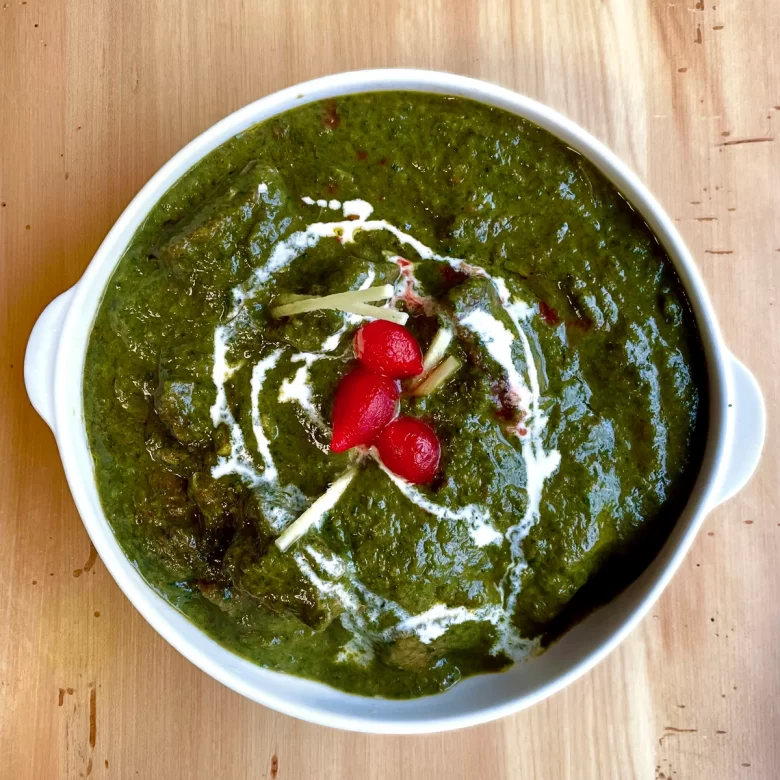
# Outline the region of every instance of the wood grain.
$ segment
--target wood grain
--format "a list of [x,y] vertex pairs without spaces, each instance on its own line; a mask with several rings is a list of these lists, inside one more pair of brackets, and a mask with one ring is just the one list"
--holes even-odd
[[[485,0],[481,2],[392,0],[112,0],[0,0],[0,399],[0,453],[0,776],[11,778],[392,778],[773,778],[780,775],[779,634],[780,489],[777,480],[780,446],[772,421],[780,406],[777,285],[780,261],[780,59],[780,5],[756,0],[600,0]],[[109,227],[148,177],[185,142],[229,112],[272,90],[325,73],[377,66],[422,66],[473,75],[519,90],[566,113],[612,147],[648,182],[678,224],[701,266],[731,348],[756,372],[766,395],[771,429],[760,470],[745,492],[712,514],[681,570],[647,619],[610,658],[570,688],[527,712],[466,732],[413,738],[367,737],[309,726],[252,704],[206,677],[165,644],[130,606],[94,555],[70,498],[52,436],[26,400],[22,372],[24,348],[30,329],[45,303],[78,279]]]

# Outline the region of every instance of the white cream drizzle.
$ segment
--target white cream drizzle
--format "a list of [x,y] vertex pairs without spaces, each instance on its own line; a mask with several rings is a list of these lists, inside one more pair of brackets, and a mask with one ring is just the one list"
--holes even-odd
[[[442,256],[418,240],[385,220],[370,219],[374,207],[364,200],[316,200],[306,196],[301,199],[306,205],[343,211],[344,221],[316,222],[276,243],[264,265],[255,269],[247,284],[234,287],[233,324],[245,301],[294,260],[324,238],[336,238],[343,243],[353,242],[357,231],[386,231],[425,260],[436,260],[468,274],[485,277],[492,282],[522,345],[528,376],[527,384],[516,368],[510,352],[516,335],[485,311],[470,312],[460,323],[474,333],[506,374],[510,392],[528,416],[528,429],[520,433],[521,453],[526,466],[528,503],[523,518],[503,535],[492,526],[487,509],[474,504],[454,510],[436,504],[411,485],[379,465],[408,500],[439,519],[466,522],[474,545],[483,547],[509,540],[513,560],[502,581],[502,604],[490,604],[474,609],[437,604],[419,615],[411,615],[399,605],[369,590],[358,580],[351,566],[335,555],[331,560],[307,545],[306,552],[321,571],[319,575],[300,551],[292,554],[301,571],[321,592],[337,598],[345,608],[340,620],[353,635],[338,655],[339,660],[355,660],[364,664],[373,657],[372,642],[414,633],[425,645],[443,635],[451,626],[470,621],[487,621],[496,627],[498,638],[492,651],[518,659],[532,653],[539,643],[522,638],[511,621],[520,586],[520,576],[526,565],[521,543],[538,517],[543,485],[559,466],[560,453],[544,450],[541,435],[547,421],[540,412],[538,374],[529,341],[520,323],[533,315],[535,309],[521,301],[513,301],[505,281],[461,259]],[[281,350],[271,353],[252,369],[252,418],[257,447],[266,468],[259,476],[243,439],[243,435],[228,406],[224,384],[238,368],[227,363],[228,343],[236,324],[215,329],[212,378],[217,394],[210,413],[215,426],[225,422],[231,431],[231,457],[220,457],[211,474],[216,478],[234,472],[254,485],[261,481],[276,481],[277,473],[262,425],[259,397],[267,373],[277,364]],[[283,381],[279,391],[278,402],[297,402],[316,426],[328,430],[313,402],[308,372],[313,362],[336,349],[346,329],[363,318],[345,314],[345,326],[324,341],[321,353],[299,353],[290,360],[303,363],[292,378]],[[399,256],[392,257],[402,270],[395,297],[420,296],[412,262],[404,267]],[[367,624],[389,612],[399,619],[396,624],[379,632]],[[360,289],[370,286],[375,278],[372,271]]]
[[263,481],[276,481],[278,474],[270,449],[270,443],[264,432],[259,404],[259,398],[267,373],[276,366],[282,353],[282,349],[277,349],[253,367],[250,398],[251,403],[252,425],[258,451],[264,462],[265,468],[262,475]]
[[533,401],[532,392],[520,375],[516,367],[512,354],[512,347],[515,337],[505,325],[484,310],[474,310],[460,320],[460,324],[475,333],[493,359],[499,364],[506,375],[509,393],[513,396],[515,406],[530,411]]
[[[330,336],[323,342],[322,349],[323,352],[333,352],[338,346],[342,337],[347,330],[348,324],[346,324],[336,332]],[[358,315],[346,315],[349,317],[353,317]]]
[[283,403],[295,401],[299,404],[312,423],[328,434],[330,429],[321,416],[319,411],[312,402],[312,390],[309,380],[309,370],[312,364],[324,356],[314,353],[299,353],[291,357],[291,361],[305,363],[296,372],[292,380],[284,379],[281,385],[278,396],[278,402]]
[[227,362],[228,342],[228,327],[220,326],[215,329],[214,336],[214,355],[212,371],[212,380],[216,388],[216,398],[210,409],[212,422],[215,428],[223,422],[229,425],[233,423],[233,417],[228,407],[225,389],[225,383],[238,368],[229,366]]
[[215,328],[214,339],[214,364],[212,370],[212,380],[216,388],[216,399],[210,410],[212,422],[215,427],[223,423],[228,426],[230,433],[231,456],[219,456],[216,464],[212,469],[212,477],[216,479],[229,474],[237,474],[253,485],[259,481],[260,477],[254,466],[251,456],[246,446],[241,427],[236,421],[228,406],[225,388],[225,383],[240,366],[230,366],[227,361],[229,329],[225,326]]
[[491,525],[489,512],[484,508],[476,504],[471,504],[455,510],[449,509],[433,502],[428,499],[414,486],[388,469],[382,462],[376,450],[372,448],[371,453],[382,470],[405,497],[419,508],[441,520],[464,521],[469,525],[469,533],[476,546],[483,547],[492,544],[500,544],[504,539],[503,535]]
[[[276,274],[305,251],[317,245],[322,238],[331,237],[340,239],[344,243],[352,243],[357,231],[371,231],[384,230],[395,236],[401,244],[410,246],[422,259],[434,259],[446,262],[456,268],[471,268],[465,261],[445,257],[438,254],[417,239],[385,220],[368,220],[374,209],[367,201],[356,199],[343,202],[341,206],[346,219],[342,221],[312,223],[304,230],[295,232],[275,245],[266,263],[255,270],[250,279],[249,286],[234,294],[236,301],[241,302],[253,294]],[[301,200],[309,206],[315,203],[311,198],[305,197]],[[486,272],[482,271],[481,275],[490,277]],[[321,205],[320,201],[316,201],[317,205]]]
[[495,625],[500,622],[502,609],[499,605],[492,605],[474,610],[470,610],[462,606],[452,608],[442,604],[436,604],[426,611],[417,615],[410,615],[382,634],[386,641],[396,636],[406,634],[415,634],[423,644],[428,644],[443,635],[451,626],[474,621],[487,621]]
[[480,548],[489,546],[495,544],[502,544],[505,538],[487,519],[480,517],[475,517],[470,521],[469,533],[475,545]]
[[235,422],[230,427],[231,453],[230,457],[220,456],[216,464],[212,469],[212,477],[216,479],[231,474],[235,474],[243,478],[250,484],[257,484],[260,480],[260,476],[254,467],[251,456],[246,447],[239,424]]
[[[365,665],[373,658],[373,642],[389,642],[401,636],[414,635],[424,644],[429,644],[443,635],[450,627],[468,622],[488,622],[495,626],[499,635],[497,648],[513,657],[520,655],[526,656],[538,646],[538,640],[527,640],[522,638],[512,624],[502,606],[498,604],[490,604],[473,609],[462,606],[452,607],[439,603],[418,614],[411,614],[397,603],[376,594],[357,578],[353,568],[337,556],[327,557],[309,545],[304,550],[321,571],[330,575],[332,579],[328,580],[319,575],[300,551],[293,554],[301,573],[323,594],[336,598],[347,612],[341,615],[342,624],[354,635],[340,651],[337,661],[352,660]],[[387,613],[394,615],[399,621],[388,628],[378,629],[375,624]]]
[[338,579],[344,576],[346,572],[346,568],[344,563],[339,557],[335,556],[328,558],[310,545],[307,545],[306,551],[323,571],[333,578]]
[[[540,390],[536,365],[529,341],[520,323],[529,316],[529,307],[521,303],[512,303],[505,283],[501,279],[497,289],[504,309],[514,325],[523,349],[530,387],[523,381],[516,369],[510,352],[514,337],[503,324],[484,311],[472,312],[459,322],[477,334],[493,358],[506,373],[510,392],[516,399],[518,407],[530,414],[524,428],[515,430],[521,441],[521,452],[526,469],[526,485],[527,505],[523,517],[506,531],[506,538],[510,540],[512,561],[502,580],[507,615],[513,615],[521,584],[521,574],[527,566],[523,553],[522,544],[539,516],[541,499],[545,481],[555,473],[560,463],[560,453],[556,450],[545,452],[541,435],[548,419],[539,410]],[[518,651],[515,641],[511,641],[502,649],[512,658]],[[522,644],[518,650],[524,652]]]
[[414,273],[414,263],[398,255],[391,255],[388,260],[397,265],[400,273],[395,285],[394,296],[391,303],[394,307],[399,301],[403,301],[411,308],[420,307],[427,316],[435,316],[438,309],[438,304],[434,299],[421,293],[419,283]]

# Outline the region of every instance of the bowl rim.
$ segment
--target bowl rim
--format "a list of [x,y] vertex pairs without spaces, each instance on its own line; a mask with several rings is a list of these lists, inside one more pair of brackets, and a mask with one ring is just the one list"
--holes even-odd
[[[553,109],[508,89],[464,76],[417,69],[384,69],[347,72],[326,76],[275,92],[239,109],[210,127],[176,153],[145,185],[120,215],[74,288],[64,316],[54,366],[54,388],[78,386],[78,392],[55,393],[53,428],[70,488],[87,531],[111,575],[139,612],[166,640],[203,671],[244,696],[276,710],[318,724],[374,733],[428,733],[483,723],[517,711],[551,695],[588,671],[622,641],[654,603],[686,554],[704,517],[715,502],[715,492],[725,473],[733,431],[725,409],[731,381],[726,365],[728,356],[705,285],[684,242],[664,210],[629,167],[593,136]],[[358,93],[401,90],[460,96],[510,111],[544,128],[591,161],[641,214],[668,254],[689,297],[704,348],[709,385],[709,431],[700,471],[689,499],[662,551],[634,584],[615,601],[634,591],[624,615],[600,640],[535,688],[497,703],[483,703],[431,717],[422,707],[387,707],[388,699],[367,699],[342,692],[325,697],[321,684],[266,670],[265,674],[285,676],[284,688],[307,690],[300,701],[246,681],[246,662],[211,640],[194,640],[181,621],[195,627],[159,597],[121,550],[101,507],[91,469],[85,469],[84,448],[91,461],[86,440],[81,389],[87,341],[105,287],[133,233],[165,191],[202,157],[232,136],[272,116],[312,101]],[[411,705],[429,699],[438,699],[465,685],[475,692],[480,680],[497,675],[478,675],[441,694],[407,701]],[[373,707],[350,706],[346,699],[373,703]],[[238,660],[232,664],[223,652]]]

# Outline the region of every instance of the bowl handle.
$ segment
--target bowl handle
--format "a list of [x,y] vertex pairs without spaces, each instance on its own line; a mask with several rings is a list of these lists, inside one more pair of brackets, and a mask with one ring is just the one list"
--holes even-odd
[[749,480],[757,467],[764,443],[766,428],[766,415],[763,397],[756,379],[743,363],[729,352],[729,368],[731,375],[731,384],[727,412],[731,418],[730,422],[732,430],[731,445],[728,455],[728,464],[714,501],[714,506],[723,503],[742,489]]
[[50,302],[38,318],[31,333],[26,349],[24,367],[24,377],[27,393],[34,408],[52,430],[56,432],[54,414],[54,372],[56,355],[59,344],[63,322],[76,287],[72,287]]

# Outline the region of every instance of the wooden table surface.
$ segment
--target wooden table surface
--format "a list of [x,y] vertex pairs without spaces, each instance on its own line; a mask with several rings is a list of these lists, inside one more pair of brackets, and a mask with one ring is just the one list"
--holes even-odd
[[[755,0],[474,0],[200,0],[0,0],[0,453],[0,778],[53,778],[367,778],[775,778],[780,776],[780,574],[779,454],[773,419],[779,408],[777,271],[780,260],[780,3]],[[166,644],[134,610],[96,558],[70,497],[52,435],[28,403],[23,384],[23,353],[29,333],[42,307],[79,278],[108,229],[147,178],[186,142],[229,112],[275,89],[330,72],[385,65],[438,68],[488,79],[539,99],[570,116],[609,145],[647,181],[677,223],[704,273],[729,344],[758,376],[767,400],[770,428],[763,461],[755,478],[739,496],[713,512],[678,574],[642,625],[601,665],[564,691],[528,711],[469,731],[421,737],[368,737],[308,725],[249,702],[207,677]]]

